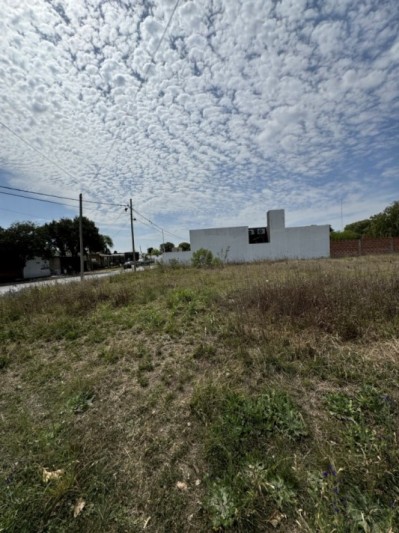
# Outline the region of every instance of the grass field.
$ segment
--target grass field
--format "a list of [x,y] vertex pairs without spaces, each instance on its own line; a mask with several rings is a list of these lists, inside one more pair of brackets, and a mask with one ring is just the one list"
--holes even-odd
[[385,256],[341,260],[297,261],[228,266],[211,269],[165,268],[63,286],[38,288],[0,298],[0,531],[9,532],[268,532],[399,532],[399,451],[398,444],[399,400],[399,256]]

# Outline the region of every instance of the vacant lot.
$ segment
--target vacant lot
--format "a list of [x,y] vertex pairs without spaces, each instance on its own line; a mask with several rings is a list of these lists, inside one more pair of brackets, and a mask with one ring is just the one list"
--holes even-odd
[[399,531],[399,452],[397,438],[399,415],[399,257],[267,263],[211,269],[162,269],[66,286],[40,288],[0,298],[0,532],[188,532],[231,531],[380,532]]

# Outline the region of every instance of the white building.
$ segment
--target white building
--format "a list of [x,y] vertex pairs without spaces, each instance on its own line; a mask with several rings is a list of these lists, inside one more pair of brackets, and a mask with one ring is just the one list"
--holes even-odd
[[267,227],[251,228],[244,226],[225,228],[217,228],[198,230],[190,230],[190,238],[191,252],[172,252],[163,254],[162,259],[166,264],[175,261],[183,263],[190,263],[193,252],[203,248],[209,250],[217,257],[226,262],[247,262],[267,260],[290,259],[304,259],[330,257],[330,225],[317,225],[289,228],[285,228],[285,210],[274,210],[267,213]]
[[23,270],[23,279],[30,279],[50,276],[51,272],[48,260],[43,259],[39,257],[35,257],[26,261],[25,266]]

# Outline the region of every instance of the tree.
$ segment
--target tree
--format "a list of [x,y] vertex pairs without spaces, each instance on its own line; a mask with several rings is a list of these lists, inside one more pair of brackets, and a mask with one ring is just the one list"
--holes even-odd
[[[79,229],[79,216],[73,219],[63,218],[58,221],[53,221],[42,228],[46,236],[48,248],[52,255],[58,254],[62,256],[70,255],[73,256],[78,256],[80,252]],[[82,218],[83,232],[83,237],[84,253],[101,252],[106,253],[110,253],[109,247],[113,246],[112,240],[109,236],[101,235],[94,222],[85,217]]]
[[330,239],[335,240],[350,240],[359,239],[360,235],[352,230],[346,229],[343,231],[332,231],[330,234]]
[[394,237],[399,236],[399,201],[395,201],[392,205],[388,206],[383,212],[372,216],[368,219],[363,220],[352,223],[345,226],[345,230],[351,230],[362,236],[366,235],[374,237]]
[[27,260],[39,256],[45,258],[50,256],[47,247],[45,236],[40,227],[31,222],[13,223],[8,229],[0,229],[0,255],[2,258],[2,268],[6,270],[15,270],[21,273]]
[[362,236],[368,234],[370,230],[370,223],[371,223],[370,219],[364,219],[366,220],[362,220],[346,225],[344,229],[345,231],[347,230],[355,232],[358,236]]
[[180,243],[178,247],[183,251],[190,251],[191,247],[190,248],[190,243],[186,242],[181,242],[183,243]]
[[172,251],[175,246],[174,244],[170,242],[167,242],[160,245],[160,249],[161,253],[169,252],[173,252]]
[[396,201],[391,205],[386,208],[383,212],[378,214],[371,217],[371,221],[370,230],[372,236],[377,237],[399,237],[399,201]]
[[111,252],[111,250],[109,249],[113,248],[113,241],[110,236],[104,235],[101,236],[103,241],[105,253],[110,254]]

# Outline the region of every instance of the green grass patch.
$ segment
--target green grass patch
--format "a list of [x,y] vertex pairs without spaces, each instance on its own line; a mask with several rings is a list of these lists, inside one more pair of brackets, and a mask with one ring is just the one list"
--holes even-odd
[[0,298],[1,329],[0,382],[0,531],[86,532],[97,531],[200,532],[204,531],[249,532],[287,531],[355,533],[399,531],[399,457],[397,435],[399,420],[399,310],[398,255],[328,261],[288,261],[226,266],[222,269],[162,268],[104,279],[29,290]]

